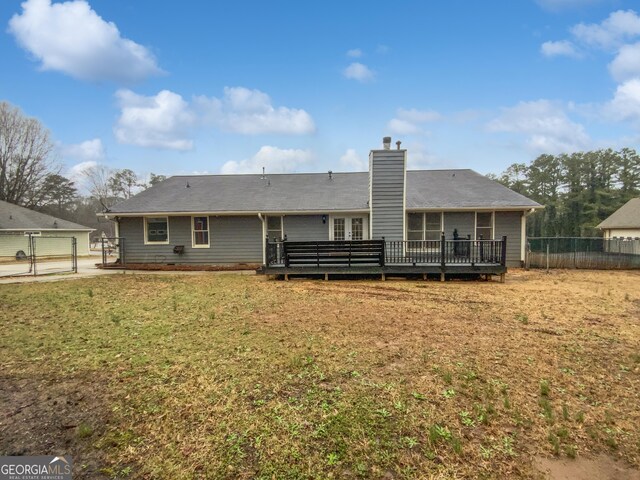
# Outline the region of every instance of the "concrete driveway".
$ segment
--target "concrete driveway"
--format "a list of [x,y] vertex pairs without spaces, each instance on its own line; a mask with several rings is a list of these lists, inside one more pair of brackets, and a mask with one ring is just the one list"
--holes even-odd
[[116,270],[105,270],[99,269],[94,265],[100,261],[100,257],[83,257],[78,259],[78,273],[74,275],[71,269],[71,259],[47,261],[39,261],[36,266],[36,270],[38,275],[34,277],[33,272],[29,272],[29,261],[0,264],[0,283],[15,283],[35,281],[49,280],[63,276],[66,277],[82,277],[118,273],[122,273]]
[[[252,275],[256,273],[252,270],[215,272],[211,271],[163,271],[100,269],[95,266],[100,260],[99,256],[83,257],[78,259],[78,274],[72,273],[70,260],[38,263],[37,268],[38,275],[28,274],[29,266],[28,262],[5,264],[0,264],[0,284],[40,282],[47,282],[78,279],[103,275],[130,275],[134,274],[167,275],[195,275],[218,274],[237,274]],[[7,275],[17,275],[8,277]]]

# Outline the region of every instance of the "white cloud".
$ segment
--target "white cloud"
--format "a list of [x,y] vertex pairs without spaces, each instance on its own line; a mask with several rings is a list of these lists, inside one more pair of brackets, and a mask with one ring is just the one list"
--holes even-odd
[[238,161],[227,161],[221,168],[221,173],[226,174],[252,173],[257,174],[262,173],[263,166],[267,174],[274,173],[283,173],[294,172],[300,167],[306,165],[314,158],[311,152],[307,150],[295,149],[281,149],[277,147],[269,146],[263,146],[254,156],[249,159]]
[[212,125],[224,131],[249,135],[270,133],[281,134],[307,134],[315,132],[315,125],[310,115],[305,110],[272,106],[270,96],[258,90],[252,90],[242,87],[226,87],[222,98],[200,96],[194,97],[193,102],[189,103],[179,94],[164,89],[155,96],[144,96],[125,89],[116,92],[121,114],[114,128],[114,134],[120,143],[140,146],[180,150],[188,150],[194,147],[190,135],[194,127]]
[[358,58],[362,56],[363,54],[362,50],[358,48],[354,49],[351,49],[347,51],[346,55],[349,57],[354,58]]
[[636,122],[640,122],[640,79],[632,79],[618,86],[613,99],[605,106],[604,111],[612,119],[621,121],[628,120]]
[[368,170],[368,162],[358,155],[355,149],[349,147],[340,159],[340,167],[346,171],[364,171]]
[[83,193],[88,193],[90,188],[88,179],[86,173],[99,165],[99,161],[84,161],[76,164],[67,169],[67,170],[64,174],[65,177],[74,182],[77,189]]
[[425,110],[409,109],[409,110],[401,108],[397,110],[397,115],[400,119],[415,123],[419,123],[434,122],[442,119],[442,115],[436,111],[432,110]]
[[524,134],[526,138],[526,145],[535,152],[554,153],[569,152],[587,148],[591,142],[583,126],[572,121],[559,104],[544,99],[539,101],[521,102],[514,107],[503,108],[501,114],[487,124],[487,129],[491,132],[506,132]]
[[620,48],[616,56],[609,66],[609,70],[614,79],[620,82],[634,78],[640,78],[640,42],[633,44],[625,45]]
[[396,112],[396,117],[392,119],[388,122],[387,127],[391,133],[401,135],[412,135],[425,133],[422,127],[422,125],[426,123],[439,121],[443,118],[441,114],[432,110],[404,109],[400,108]]
[[22,13],[13,15],[9,23],[9,32],[13,34],[19,45],[40,61],[42,69],[59,71],[83,80],[127,82],[137,81],[152,75],[162,73],[150,51],[146,48],[122,36],[114,23],[105,21],[83,0],[76,0],[52,4],[50,0],[26,0],[22,5]]
[[581,23],[572,27],[571,31],[575,38],[581,42],[598,48],[607,49],[618,47],[630,39],[640,35],[640,17],[632,10],[618,10],[610,14],[608,18],[603,21],[599,24],[587,24]]
[[96,138],[91,140],[87,140],[78,144],[63,145],[61,148],[61,153],[63,157],[75,160],[80,160],[84,162],[97,162],[103,160],[105,156],[105,149],[100,138]]
[[[611,13],[602,22],[589,24],[580,23],[570,29],[574,41],[546,42],[541,47],[542,53],[548,56],[560,55],[579,56],[584,49],[602,50],[615,55],[608,67],[609,73],[619,84],[612,100],[606,103],[583,105],[578,108],[594,117],[620,121],[629,120],[635,123],[640,119],[640,41],[640,16],[633,10],[619,10]],[[546,117],[549,122],[553,118],[557,123],[558,131],[557,135],[549,135],[550,132],[531,136],[529,141],[532,146],[546,146],[560,151],[571,145],[584,144],[587,137],[582,126],[571,122],[563,112],[564,118],[560,115]],[[570,140],[568,133],[572,128],[576,135]]]
[[429,169],[441,163],[436,156],[431,153],[422,143],[416,142],[407,144],[406,148],[407,150],[407,168],[412,170],[421,169]]
[[196,119],[188,104],[180,95],[165,89],[156,95],[150,97],[137,94],[129,90],[119,90],[116,94],[121,110],[121,114],[114,129],[114,133],[118,142],[132,145],[179,150],[190,150],[194,144],[188,135],[188,128],[193,125]]
[[544,56],[551,57],[560,56],[579,57],[580,54],[573,43],[567,40],[561,41],[550,41],[544,42],[541,46],[541,52]]
[[95,161],[86,161],[75,164],[68,169],[67,174],[71,179],[77,179],[83,176],[87,171],[92,169],[99,165],[99,162]]
[[419,126],[411,122],[397,118],[393,118],[388,122],[387,127],[390,133],[400,135],[412,135],[419,134],[423,131]]
[[366,65],[358,62],[354,62],[349,65],[344,71],[343,73],[346,78],[356,80],[360,82],[367,82],[373,79],[375,75],[373,71],[369,69]]
[[244,134],[262,134],[266,133],[287,134],[307,134],[315,132],[315,125],[313,119],[305,110],[285,107],[274,107],[269,96],[258,90],[253,90],[242,87],[225,87],[222,99],[200,96],[194,99],[195,107],[201,115],[204,122],[213,124],[225,131]]

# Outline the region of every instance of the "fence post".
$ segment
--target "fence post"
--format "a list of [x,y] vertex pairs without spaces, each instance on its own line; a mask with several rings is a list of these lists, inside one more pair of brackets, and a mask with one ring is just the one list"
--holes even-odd
[[549,271],[549,242],[547,242],[546,249],[546,268],[547,274]]
[[573,262],[574,268],[577,268],[577,244],[575,236],[572,240],[573,246]]
[[78,273],[77,254],[77,241],[76,237],[72,237],[72,266],[74,273]]
[[502,242],[501,249],[502,247],[501,256],[501,264],[502,266],[506,266],[506,262],[507,248],[506,250],[507,242],[507,236],[503,236],[502,238]]
[[386,263],[386,241],[384,235],[382,238],[382,252],[380,262],[380,266],[384,267]]
[[622,268],[621,267],[622,259],[621,244],[622,246],[622,239],[618,239],[617,244],[618,242],[618,269]]
[[36,240],[34,236],[30,234],[29,233],[29,238],[31,245],[32,261],[33,271],[33,275],[36,276],[37,274],[37,261],[36,244]]

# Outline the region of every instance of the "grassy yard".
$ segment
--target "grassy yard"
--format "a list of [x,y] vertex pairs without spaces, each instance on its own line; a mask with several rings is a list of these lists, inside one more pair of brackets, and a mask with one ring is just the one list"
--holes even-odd
[[354,281],[270,281],[262,277],[227,275],[120,275],[64,282],[0,286],[0,454],[71,453],[77,466],[77,478],[452,478],[537,478],[535,459],[543,457],[580,458],[602,454],[638,469],[640,456],[640,272],[511,272],[505,285],[492,282]]

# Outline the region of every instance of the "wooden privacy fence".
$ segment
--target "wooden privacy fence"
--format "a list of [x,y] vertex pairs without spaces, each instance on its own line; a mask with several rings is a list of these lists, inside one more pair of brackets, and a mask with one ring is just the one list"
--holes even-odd
[[614,238],[608,239],[593,237],[588,238],[578,237],[529,237],[527,241],[527,251],[526,266],[533,268],[566,268],[589,269],[640,269],[640,239],[632,239]]

